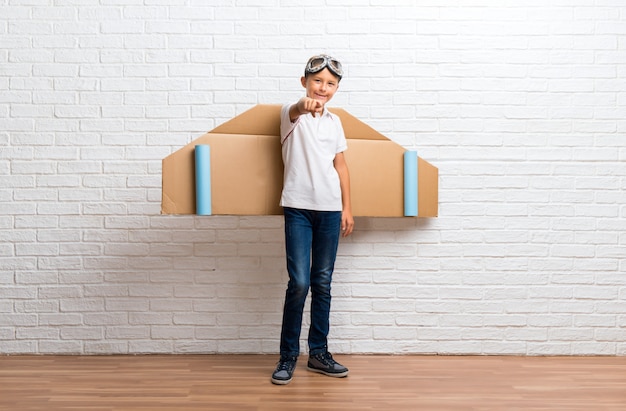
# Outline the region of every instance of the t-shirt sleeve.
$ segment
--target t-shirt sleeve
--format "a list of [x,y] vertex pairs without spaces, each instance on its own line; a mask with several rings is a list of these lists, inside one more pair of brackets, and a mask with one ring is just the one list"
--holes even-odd
[[287,104],[282,106],[281,111],[281,123],[280,128],[281,140],[281,144],[286,140],[293,131],[298,122],[298,120],[292,123],[289,117],[289,110],[292,104]]
[[345,136],[344,130],[340,119],[336,116],[337,124],[338,124],[337,129],[338,127],[337,134],[338,135],[336,153],[340,153],[346,150],[347,150],[347,142]]

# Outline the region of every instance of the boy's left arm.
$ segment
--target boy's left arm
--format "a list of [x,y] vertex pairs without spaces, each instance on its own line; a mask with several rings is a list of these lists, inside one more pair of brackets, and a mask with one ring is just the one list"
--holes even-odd
[[339,177],[342,199],[342,220],[341,224],[342,236],[346,237],[352,233],[354,226],[354,221],[351,208],[350,187],[350,179],[347,164],[343,152],[336,154],[333,163]]

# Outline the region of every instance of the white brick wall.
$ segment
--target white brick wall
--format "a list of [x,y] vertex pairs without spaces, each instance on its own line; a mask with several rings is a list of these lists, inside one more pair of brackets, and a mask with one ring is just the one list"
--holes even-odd
[[517,2],[484,0],[329,0],[325,2],[230,0],[88,1],[0,0],[0,353],[277,353],[285,277],[281,217],[204,217],[159,215],[161,159],[206,131],[258,103],[283,103],[302,95],[299,79],[305,59],[316,52],[329,52],[343,61],[348,71],[334,102],[440,168],[440,216],[437,220],[358,218],[355,235],[341,243],[335,278],[331,350],[344,353],[542,354],[626,354],[626,4],[616,0],[550,0]]

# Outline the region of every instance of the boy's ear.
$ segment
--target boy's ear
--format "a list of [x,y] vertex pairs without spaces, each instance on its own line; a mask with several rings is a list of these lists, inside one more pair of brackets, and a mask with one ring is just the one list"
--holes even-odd
[[306,77],[304,76],[302,76],[300,80],[301,80],[301,83],[304,88],[306,88]]

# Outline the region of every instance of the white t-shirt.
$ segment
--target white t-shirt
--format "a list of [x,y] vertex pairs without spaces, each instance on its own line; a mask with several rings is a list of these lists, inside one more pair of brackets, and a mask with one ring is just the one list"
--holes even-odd
[[290,104],[282,107],[281,112],[281,134],[282,154],[284,165],[284,182],[280,205],[284,207],[296,208],[320,211],[342,211],[341,191],[338,173],[334,167],[333,160],[337,154],[348,149],[340,118],[324,108],[322,115],[303,114],[293,124],[289,117]]

